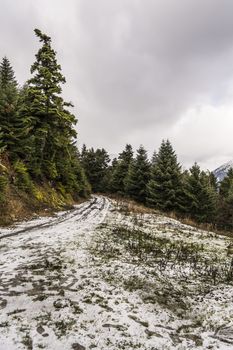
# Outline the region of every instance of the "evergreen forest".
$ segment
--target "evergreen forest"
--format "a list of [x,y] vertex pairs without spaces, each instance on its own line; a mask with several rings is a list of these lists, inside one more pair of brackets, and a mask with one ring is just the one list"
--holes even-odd
[[[233,171],[232,168],[222,182],[218,183],[213,173],[202,171],[196,162],[189,170],[183,170],[182,166],[178,163],[177,156],[169,140],[163,140],[159,149],[155,151],[151,160],[148,156],[147,152],[142,145],[135,152],[128,143],[118,157],[112,160],[105,149],[87,148],[84,144],[80,151],[77,147],[76,117],[72,112],[73,104],[62,99],[62,87],[66,82],[51,42],[51,38],[35,28],[35,34],[41,45],[30,70],[31,75],[23,86],[19,86],[14,70],[8,58],[3,56],[0,66],[0,193],[1,223],[8,212],[25,211],[29,208],[33,210],[48,206],[58,208],[69,205],[83,198],[87,198],[92,193],[102,193],[131,199],[144,205],[168,214],[172,213],[181,218],[187,218],[198,223],[210,224],[214,227],[223,230],[233,230]],[[6,223],[15,218],[11,216]]]
[[233,230],[233,171],[231,168],[227,175],[221,183],[218,183],[216,178],[212,172],[206,171],[202,171],[197,163],[194,163],[192,167],[188,170],[182,170],[182,166],[178,163],[177,156],[169,140],[163,140],[158,151],[153,153],[152,160],[148,158],[147,152],[143,146],[139,147],[135,155],[131,145],[127,144],[118,157],[111,162],[108,153],[103,149],[87,149],[85,144],[80,154],[80,161],[85,171],[88,180],[94,192],[98,192],[121,196],[134,200],[144,205],[168,214],[174,214],[179,218],[185,218],[193,221],[199,224],[209,224],[214,228],[222,230]]

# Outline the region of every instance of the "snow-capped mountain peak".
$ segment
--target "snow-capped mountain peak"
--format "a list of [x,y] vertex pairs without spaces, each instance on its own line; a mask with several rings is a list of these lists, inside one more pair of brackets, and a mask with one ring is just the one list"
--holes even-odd
[[233,168],[233,159],[228,162],[222,165],[213,171],[214,174],[218,181],[221,182],[227,174],[228,171],[232,168]]

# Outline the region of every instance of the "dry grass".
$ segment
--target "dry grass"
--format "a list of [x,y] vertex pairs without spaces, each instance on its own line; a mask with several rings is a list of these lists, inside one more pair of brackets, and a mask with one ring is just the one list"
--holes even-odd
[[56,212],[60,210],[68,210],[72,208],[74,204],[79,204],[87,199],[80,199],[80,201],[74,201],[71,196],[67,196],[67,198],[65,198],[57,191],[49,186],[49,184],[44,184],[44,186],[36,187],[42,197],[37,198],[32,194],[28,194],[15,188],[16,187],[10,184],[7,189],[4,202],[0,204],[0,226],[7,226],[12,224],[15,222],[25,220],[29,220],[36,216],[52,216]]
[[232,238],[233,238],[233,232],[229,231],[219,230],[214,224],[204,223],[199,223],[195,221],[189,217],[185,217],[177,215],[177,213],[173,212],[167,212],[165,213],[158,210],[147,207],[132,200],[116,195],[109,195],[110,198],[116,201],[116,204],[121,207],[126,212],[138,214],[153,214],[170,217],[169,218],[177,220],[186,225],[188,225],[204,231],[217,233],[217,234],[226,236]]
[[233,238],[233,232],[224,230],[220,230],[220,229],[216,227],[216,225],[209,223],[199,223],[188,217],[181,217],[179,216],[175,213],[171,213],[167,215],[167,216],[180,221],[182,223],[189,226],[196,227],[197,229],[209,232],[213,232],[217,234],[226,236],[232,238]]
[[156,210],[151,208],[149,208],[142,204],[138,203],[135,201],[130,199],[115,195],[109,195],[109,198],[115,200],[117,206],[122,207],[123,210],[130,213],[141,214],[158,214],[160,213]]
[[29,212],[29,211],[25,202],[22,198],[19,197],[12,187],[8,186],[5,196],[5,199],[3,203],[1,203],[0,208],[0,224],[3,226],[8,225],[12,223],[18,219],[26,218],[28,216]]

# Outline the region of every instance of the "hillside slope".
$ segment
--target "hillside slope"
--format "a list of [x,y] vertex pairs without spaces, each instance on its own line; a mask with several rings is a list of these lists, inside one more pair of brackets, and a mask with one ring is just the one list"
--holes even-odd
[[84,200],[90,196],[90,189],[88,184],[85,179],[80,179],[76,190],[68,191],[59,182],[51,181],[45,178],[41,179],[40,181],[36,181],[31,178],[22,163],[18,166],[9,161],[8,155],[0,155],[0,226],[12,224],[17,221],[37,217],[40,215],[48,215],[48,213],[52,214],[54,211],[71,208],[76,203]]
[[15,227],[0,230],[0,250],[1,254],[0,275],[0,350],[31,349],[74,349],[78,350],[91,349],[105,350],[128,349],[166,350],[197,349],[233,349],[233,315],[232,300],[233,296],[232,277],[232,240],[182,224],[175,220],[146,211],[142,208],[129,206],[127,202],[118,202],[96,195],[91,200],[76,207],[72,210],[58,214],[52,218],[43,218],[19,224]]

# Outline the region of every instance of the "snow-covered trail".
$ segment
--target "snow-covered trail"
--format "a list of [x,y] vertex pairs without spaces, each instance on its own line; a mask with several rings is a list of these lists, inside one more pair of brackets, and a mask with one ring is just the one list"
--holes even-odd
[[83,227],[83,221],[92,224],[93,218],[100,217],[95,223],[99,223],[104,218],[109,206],[109,200],[105,197],[100,197],[94,196],[91,200],[80,205],[76,206],[76,208],[70,211],[66,212],[61,212],[54,218],[46,217],[48,218],[42,218],[23,223],[17,225],[17,228],[5,229],[0,229],[0,240],[10,237],[29,232],[34,231],[32,232],[39,231],[49,228],[49,231],[52,226],[59,225],[65,223],[65,226],[70,223],[76,222],[76,226],[75,228],[79,229]]
[[20,224],[17,228],[8,230],[2,230],[0,237],[0,274],[1,278],[0,291],[7,295],[6,288],[10,294],[14,293],[10,287],[13,282],[13,289],[17,286],[23,286],[19,277],[19,271],[39,262],[43,259],[47,259],[49,265],[49,259],[56,259],[61,254],[67,252],[68,256],[70,255],[69,246],[70,243],[78,243],[83,238],[82,248],[79,243],[79,252],[84,249],[88,243],[88,233],[104,220],[109,207],[109,200],[103,197],[94,197],[89,201],[76,207],[75,209],[68,212],[59,213],[56,218],[43,218],[35,222],[35,220]]
[[[227,248],[232,240],[182,224],[178,221],[154,214],[134,213],[125,208],[125,203],[118,203],[102,196],[95,196],[90,200],[77,206],[72,210],[59,213],[53,217],[42,218],[21,223],[9,229],[0,229],[0,350],[87,350],[91,349],[104,350],[132,349],[145,350],[205,350],[209,349],[230,350],[233,345],[233,287],[231,281],[225,282],[221,275],[228,271],[232,259],[227,254]],[[217,266],[222,264],[218,283],[214,283],[202,267],[209,268],[213,263]],[[177,250],[188,255],[185,260],[174,260]],[[192,264],[194,257],[196,262],[194,269]]]
[[[48,349],[58,349],[60,345],[55,342],[56,335],[52,336],[41,330],[43,321],[38,322],[39,326],[35,328],[35,334],[39,335],[41,339],[49,338],[45,345],[33,341],[30,327],[35,321],[35,317],[43,317],[43,312],[49,313],[55,297],[59,304],[60,300],[66,300],[64,297],[65,291],[71,290],[73,285],[80,279],[80,275],[88,264],[87,248],[90,238],[90,234],[94,231],[95,227],[103,221],[108,211],[110,203],[106,197],[97,196],[70,211],[59,213],[56,217],[39,219],[19,224],[14,228],[0,230],[0,350],[15,349],[36,349],[44,346]],[[65,321],[60,321],[61,333],[66,331]],[[73,347],[67,345],[67,350]],[[64,350],[64,343],[60,346]],[[80,269],[77,269],[77,261]],[[47,299],[51,300],[47,304]],[[59,306],[55,310],[60,310]],[[74,309],[79,307],[75,305]]]

